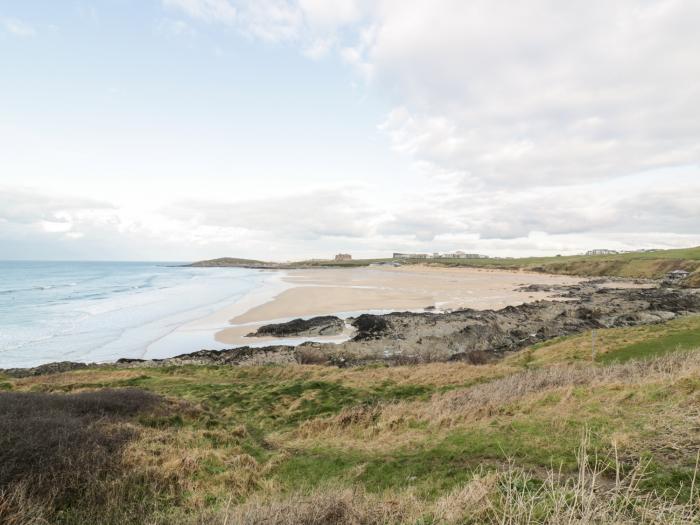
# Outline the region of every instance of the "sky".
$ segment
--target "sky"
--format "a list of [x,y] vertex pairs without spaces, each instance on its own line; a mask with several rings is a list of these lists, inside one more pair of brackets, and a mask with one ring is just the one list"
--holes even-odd
[[393,251],[440,252],[460,250],[499,256],[573,254],[595,248],[628,249],[700,246],[700,1],[679,0],[309,0],[0,0],[0,259],[185,261],[225,256],[275,260],[329,257],[340,251],[359,257],[389,256]]

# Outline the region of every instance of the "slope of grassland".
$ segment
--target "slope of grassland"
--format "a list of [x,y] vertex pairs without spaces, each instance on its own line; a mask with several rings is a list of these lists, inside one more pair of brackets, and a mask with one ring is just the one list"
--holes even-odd
[[[18,464],[16,453],[36,459],[18,475],[0,468],[0,522],[13,523],[174,523],[310,523],[697,523],[700,518],[694,475],[700,440],[700,374],[700,315],[658,325],[597,331],[595,361],[591,360],[591,333],[539,344],[493,364],[437,363],[416,366],[345,368],[313,366],[192,366],[134,369],[90,369],[22,379],[0,378],[0,402],[14,406],[14,416],[43,422],[49,404],[52,421],[84,421],[72,439],[84,442],[84,455],[51,470],[51,487],[58,487],[50,495],[30,490],[36,479],[47,481],[42,451],[61,440],[48,424],[32,441],[37,447],[19,446],[18,432],[0,436],[0,465]],[[70,468],[91,468],[94,475],[78,477]],[[86,401],[81,392],[105,392]],[[8,423],[6,411],[0,415],[0,426]],[[148,401],[134,408],[134,398]],[[109,445],[110,457],[104,458],[104,447]]]
[[[628,253],[615,255],[536,257],[503,259],[499,258],[481,259],[431,259],[401,260],[401,264],[424,264],[457,267],[461,266],[486,268],[537,271],[547,273],[594,277],[610,276],[615,277],[659,279],[665,277],[668,272],[680,269],[692,272],[683,284],[690,287],[700,287],[700,246],[695,248]],[[267,263],[227,258],[194,263],[193,266],[248,266],[290,268],[329,267],[359,267],[377,263],[396,261],[392,259],[362,259],[346,261],[303,261],[291,263]]]
[[690,276],[684,281],[684,286],[700,287],[700,247],[686,249],[668,250],[661,250],[650,252],[640,252],[612,255],[543,257],[503,259],[450,259],[426,260],[427,264],[508,269],[521,269],[548,273],[594,277],[611,276],[615,277],[659,279],[665,277],[668,272],[679,269],[691,272]]
[[199,261],[191,264],[190,266],[197,267],[234,267],[259,266],[269,264],[262,261],[249,259],[226,257],[220,258],[209,260]]

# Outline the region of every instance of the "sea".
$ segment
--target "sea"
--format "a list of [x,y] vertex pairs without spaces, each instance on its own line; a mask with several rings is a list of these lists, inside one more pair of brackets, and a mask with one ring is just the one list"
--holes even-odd
[[133,358],[167,357],[206,348],[220,348],[213,336],[215,330],[203,331],[185,336],[177,329],[191,322],[203,318],[259,289],[270,278],[270,274],[259,270],[236,268],[195,268],[176,263],[132,262],[38,262],[0,261],[0,368],[29,367],[55,361],[106,362],[124,357]]

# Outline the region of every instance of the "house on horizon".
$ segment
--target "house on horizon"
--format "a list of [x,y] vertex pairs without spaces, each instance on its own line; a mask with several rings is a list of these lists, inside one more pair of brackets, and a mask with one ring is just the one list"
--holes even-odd
[[470,253],[466,253],[462,251],[457,251],[453,253],[445,253],[439,256],[439,258],[462,259],[483,259],[490,258],[486,255]]
[[353,260],[351,254],[344,253],[340,253],[336,255],[335,256],[334,260],[337,261],[349,261]]
[[619,254],[619,252],[615,250],[605,249],[593,249],[595,250],[590,250],[586,252],[585,256],[606,255],[614,255]]
[[394,252],[392,258],[395,259],[426,259],[428,258],[428,254],[410,253],[402,253]]

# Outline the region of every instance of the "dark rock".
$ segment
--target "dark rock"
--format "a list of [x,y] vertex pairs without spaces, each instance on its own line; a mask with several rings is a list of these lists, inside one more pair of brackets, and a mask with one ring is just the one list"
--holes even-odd
[[[357,329],[357,333],[353,339],[353,341],[359,341],[375,339],[379,338],[387,332],[388,324],[385,318],[381,316],[369,314],[363,314],[353,320],[352,325]],[[423,314],[415,314],[419,316]]]
[[33,368],[17,368],[1,370],[0,371],[8,376],[18,378],[43,375],[60,373],[79,369],[88,368],[88,364],[75,362],[63,361],[44,364]]
[[255,332],[247,335],[247,337],[259,337],[266,336],[279,337],[302,336],[319,336],[336,335],[342,333],[345,325],[343,320],[335,316],[320,316],[305,320],[300,318],[287,322],[274,324],[270,324],[262,326]]

